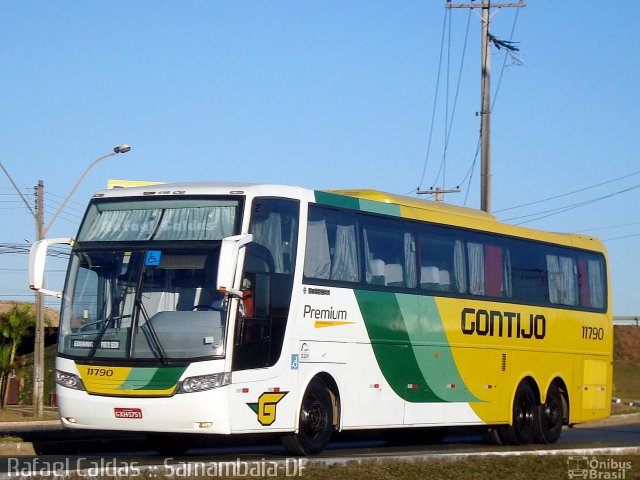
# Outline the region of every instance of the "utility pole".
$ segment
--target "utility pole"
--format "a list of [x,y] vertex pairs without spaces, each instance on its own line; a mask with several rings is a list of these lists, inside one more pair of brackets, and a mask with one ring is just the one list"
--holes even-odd
[[436,189],[423,190],[425,191],[420,190],[416,191],[416,195],[417,194],[435,195],[435,202],[444,202],[444,194],[451,193],[460,193],[460,189],[457,188],[453,189],[443,189],[439,187],[434,188]]
[[481,122],[481,210],[487,212],[491,212],[491,137],[490,139],[491,130],[490,126],[491,120],[490,83],[490,71],[491,55],[488,35],[490,18],[489,6],[490,0],[483,0],[481,38],[481,110],[480,114]]
[[[34,360],[33,399],[33,416],[37,418],[42,418],[43,414],[44,372],[44,294],[38,291],[36,294],[36,322],[34,348]],[[36,239],[40,240],[44,239],[45,224],[44,221],[44,184],[43,180],[39,180],[36,189]]]
[[496,8],[523,7],[527,5],[522,1],[514,3],[493,3],[489,0],[482,0],[482,4],[456,4],[446,3],[445,8],[482,8],[481,19],[481,109],[480,115],[481,121],[481,210],[491,213],[491,127],[490,76],[490,33],[489,26],[491,17],[490,8]]

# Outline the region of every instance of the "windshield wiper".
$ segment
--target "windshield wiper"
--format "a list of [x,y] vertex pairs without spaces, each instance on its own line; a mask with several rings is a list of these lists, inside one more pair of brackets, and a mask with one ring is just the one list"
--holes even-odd
[[[144,330],[146,329],[150,338],[151,342],[156,349],[162,363],[166,366],[170,364],[170,362],[166,353],[147,313],[143,303],[140,299],[136,299],[135,304],[139,309],[142,313],[145,320],[145,324],[140,328]],[[133,344],[133,337],[132,339],[132,346]]]
[[110,316],[105,321],[92,345],[91,349],[87,357],[87,362],[92,362],[94,357],[96,354],[102,340],[110,324],[115,325],[116,320],[122,321],[123,318],[132,318],[132,315],[121,315],[123,314],[114,315],[115,312],[121,312],[120,308],[124,303],[129,291],[134,269],[130,269],[123,287],[122,293],[119,297],[115,297],[112,306]]

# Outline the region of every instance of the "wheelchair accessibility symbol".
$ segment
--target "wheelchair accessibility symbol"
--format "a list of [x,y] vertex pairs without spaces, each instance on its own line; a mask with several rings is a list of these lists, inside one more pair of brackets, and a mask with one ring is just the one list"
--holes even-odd
[[161,253],[163,252],[159,251],[155,251],[149,250],[151,251],[147,251],[145,259],[145,265],[148,266],[158,266],[160,263]]

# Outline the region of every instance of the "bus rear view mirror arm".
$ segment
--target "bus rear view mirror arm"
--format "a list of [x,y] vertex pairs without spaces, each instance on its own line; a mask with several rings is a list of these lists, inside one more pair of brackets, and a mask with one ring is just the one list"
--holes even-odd
[[240,248],[242,248],[253,240],[253,234],[241,234],[222,239],[217,278],[217,287],[219,291],[239,297],[243,294],[237,289],[234,288],[234,280],[237,267]]
[[54,296],[58,298],[62,298],[62,292],[53,291],[44,288],[44,275],[46,267],[47,253],[50,245],[67,245],[72,246],[75,242],[74,238],[57,238],[40,240],[35,242],[31,248],[29,258],[29,288],[33,290],[47,295]]

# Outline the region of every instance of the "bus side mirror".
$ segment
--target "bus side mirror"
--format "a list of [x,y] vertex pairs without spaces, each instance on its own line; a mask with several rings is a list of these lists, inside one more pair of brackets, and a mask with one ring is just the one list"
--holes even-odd
[[234,280],[238,262],[239,253],[241,248],[253,240],[253,234],[243,234],[224,238],[222,241],[219,260],[217,278],[217,289],[222,292],[229,293],[235,296],[242,296],[241,291],[234,288]]
[[62,297],[62,292],[58,292],[50,290],[44,289],[44,276],[46,265],[48,247],[55,244],[72,246],[75,240],[72,238],[56,238],[37,241],[31,247],[29,259],[29,288],[42,293],[60,298]]

